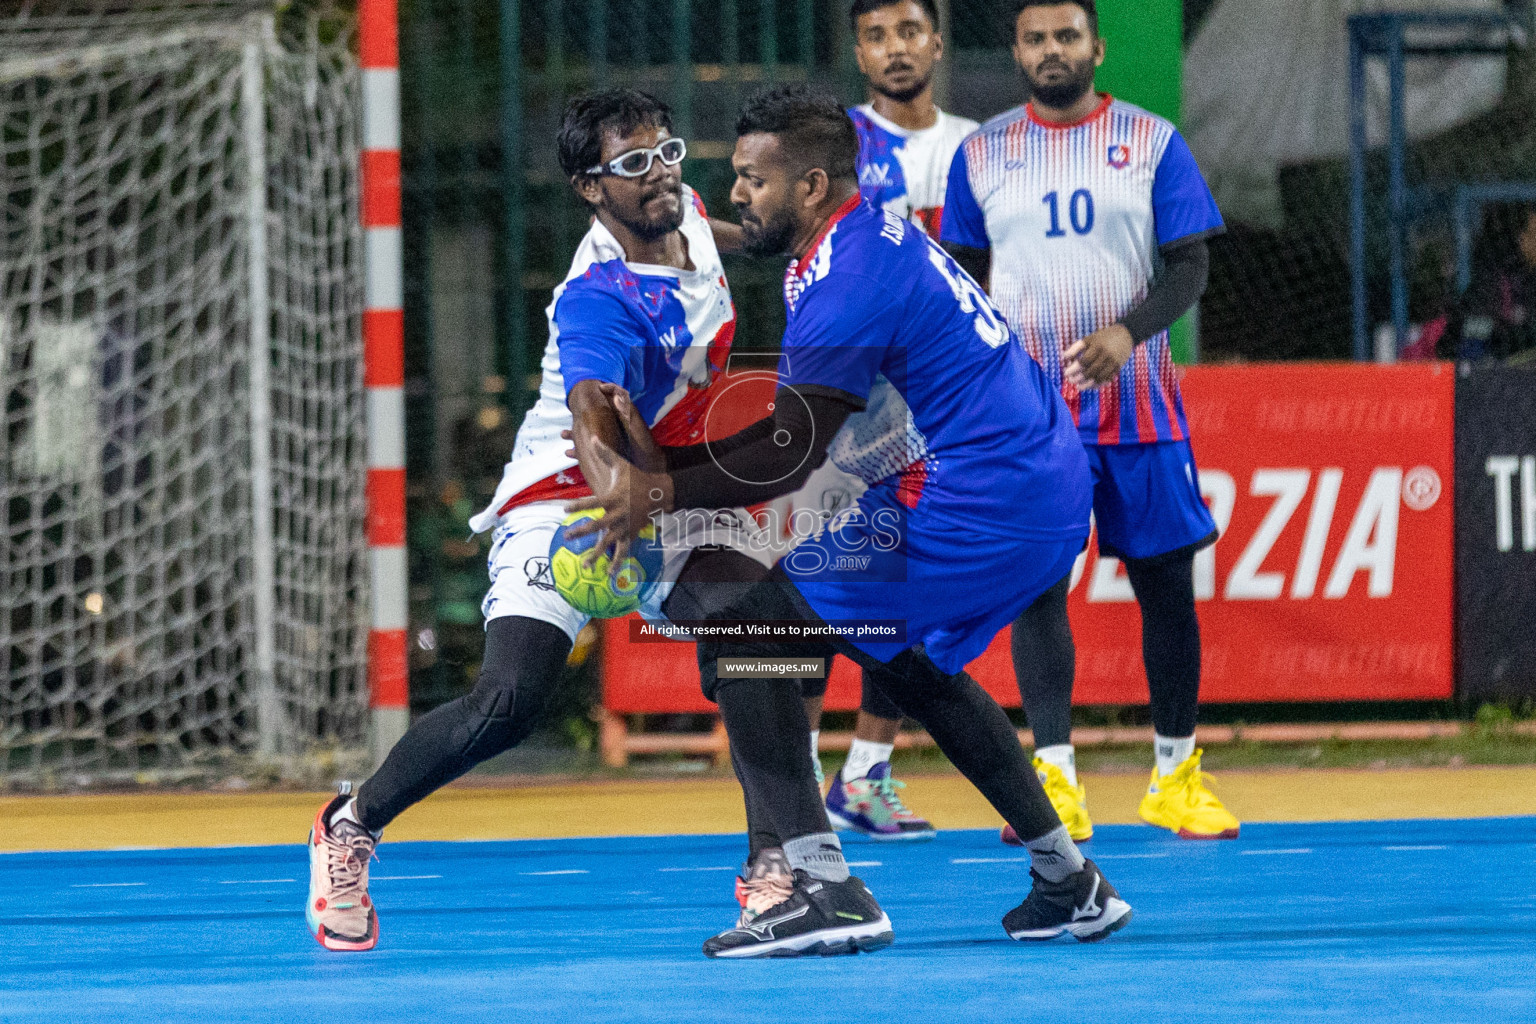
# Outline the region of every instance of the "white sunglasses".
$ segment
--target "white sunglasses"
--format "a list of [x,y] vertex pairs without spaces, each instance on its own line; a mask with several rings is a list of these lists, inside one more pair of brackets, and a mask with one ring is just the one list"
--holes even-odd
[[643,177],[650,171],[654,159],[659,158],[665,166],[676,166],[686,157],[686,142],[681,138],[668,138],[652,148],[640,148],[621,154],[605,164],[595,165],[583,173],[591,175],[609,173],[620,177],[633,178]]

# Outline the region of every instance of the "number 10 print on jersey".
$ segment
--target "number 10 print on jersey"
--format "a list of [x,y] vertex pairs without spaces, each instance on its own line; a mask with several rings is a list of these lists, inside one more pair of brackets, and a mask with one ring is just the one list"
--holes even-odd
[[991,250],[990,296],[1011,327],[1061,390],[1085,443],[1105,445],[1185,440],[1189,436],[1166,330],[1140,343],[1114,382],[1085,392],[1062,382],[1062,353],[1075,342],[1119,321],[1148,295],[1158,249],[1221,232],[1223,220],[1188,147],[1170,122],[1108,96],[1094,113],[1074,125],[1052,125],[1037,120],[1026,105],[995,118],[965,140],[949,173],[942,241]]
[[[1087,235],[1092,229],[1094,221],[1094,210],[1092,193],[1086,189],[1078,189],[1072,193],[1069,203],[1069,213],[1072,229],[1077,235]],[[1045,196],[1043,202],[1048,206],[1050,213],[1050,227],[1046,234],[1047,238],[1065,237],[1066,233],[1061,226],[1059,206],[1059,192],[1053,191]]]

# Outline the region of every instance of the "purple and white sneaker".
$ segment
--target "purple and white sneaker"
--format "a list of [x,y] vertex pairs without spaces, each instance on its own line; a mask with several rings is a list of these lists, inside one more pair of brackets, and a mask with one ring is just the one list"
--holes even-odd
[[826,796],[826,805],[829,821],[836,830],[856,832],[876,841],[923,841],[933,839],[936,833],[932,825],[905,806],[897,792],[906,784],[890,778],[890,762],[882,762],[873,766],[865,777],[846,783],[839,772]]

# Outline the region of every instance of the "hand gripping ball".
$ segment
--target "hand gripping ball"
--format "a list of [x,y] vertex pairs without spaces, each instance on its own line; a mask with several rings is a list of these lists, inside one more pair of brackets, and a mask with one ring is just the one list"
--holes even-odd
[[550,566],[557,592],[575,609],[594,618],[617,618],[637,610],[654,587],[663,569],[663,555],[654,524],[648,524],[634,542],[618,571],[610,575],[611,557],[606,553],[600,554],[589,568],[583,564],[583,557],[600,541],[600,535],[590,535],[571,540],[566,537],[568,528],[582,521],[603,516],[603,509],[578,511],[566,517],[553,536],[549,552]]

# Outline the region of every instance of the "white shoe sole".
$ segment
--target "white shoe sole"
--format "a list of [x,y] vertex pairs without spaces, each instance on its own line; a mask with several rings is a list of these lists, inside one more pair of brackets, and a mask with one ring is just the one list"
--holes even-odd
[[877,921],[816,931],[759,944],[706,954],[712,958],[737,959],[772,957],[821,956],[844,955],[878,950],[890,945],[894,939],[891,923],[887,915],[883,914]]
[[920,832],[889,834],[873,833],[858,827],[846,819],[828,809],[827,814],[829,822],[835,831],[848,832],[874,842],[915,842],[928,841],[936,838],[936,829]]
[[1090,942],[1102,940],[1129,923],[1132,915],[1132,907],[1122,899],[1112,898],[1106,901],[1106,906],[1101,914],[1093,918],[1043,929],[1012,931],[1007,932],[1012,939],[1023,941],[1036,941],[1049,940],[1064,934],[1070,934],[1080,942]]

